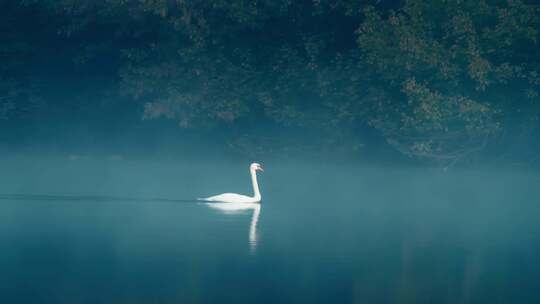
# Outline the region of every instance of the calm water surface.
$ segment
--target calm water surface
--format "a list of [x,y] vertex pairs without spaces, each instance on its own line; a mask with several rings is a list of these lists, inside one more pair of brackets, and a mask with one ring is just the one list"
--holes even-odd
[[361,165],[285,164],[267,162],[260,180],[263,202],[260,209],[226,213],[195,202],[175,201],[224,192],[251,193],[246,164],[189,164],[108,160],[35,161],[3,160],[0,178],[0,296],[3,303],[540,303],[539,281],[540,277],[540,179],[538,174],[513,170],[455,170],[447,172],[424,169],[369,168]]

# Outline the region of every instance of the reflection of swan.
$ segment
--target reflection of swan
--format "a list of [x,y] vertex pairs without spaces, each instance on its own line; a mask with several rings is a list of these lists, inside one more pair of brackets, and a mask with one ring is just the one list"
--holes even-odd
[[[199,199],[199,200],[216,202],[233,203],[245,204],[248,203],[259,203],[261,200],[261,195],[259,189],[256,172],[257,170],[264,171],[260,164],[256,163],[252,163],[250,166],[250,171],[253,189],[254,194],[252,197],[244,195],[233,193],[225,193],[205,198]],[[234,206],[230,206],[231,208],[235,208]],[[235,207],[240,207],[239,205]]]
[[251,246],[252,251],[254,251],[256,247],[257,243],[257,225],[260,213],[261,206],[258,204],[256,204],[253,209],[253,213],[250,225],[249,236],[250,248]]
[[252,252],[255,250],[257,243],[257,225],[260,213],[261,207],[260,203],[206,203],[207,206],[214,209],[217,209],[227,214],[234,214],[239,211],[252,209],[253,211],[249,231],[249,241]]

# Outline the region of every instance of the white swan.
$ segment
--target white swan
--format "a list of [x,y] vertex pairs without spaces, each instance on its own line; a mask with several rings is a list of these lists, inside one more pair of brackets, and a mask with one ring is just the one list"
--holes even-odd
[[[256,163],[252,163],[250,166],[250,172],[254,195],[250,196],[242,195],[234,193],[225,193],[205,198],[199,198],[199,200],[210,202],[218,202],[236,204],[246,204],[261,203],[261,196],[258,184],[256,171],[264,171],[260,164]],[[242,206],[228,205],[220,209],[230,208],[238,210]]]

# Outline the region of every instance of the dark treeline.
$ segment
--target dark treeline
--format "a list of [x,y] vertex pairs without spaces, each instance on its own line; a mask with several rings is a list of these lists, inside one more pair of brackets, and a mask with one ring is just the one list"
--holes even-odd
[[84,113],[103,124],[134,116],[143,124],[152,119],[174,120],[179,132],[207,133],[217,129],[228,134],[226,142],[239,152],[251,146],[261,153],[306,146],[322,150],[339,149],[361,154],[385,151],[406,157],[446,165],[477,160],[481,158],[518,160],[529,164],[537,160],[540,110],[540,55],[539,46],[540,6],[520,0],[494,1],[422,0],[378,1],[204,0],[38,0],[4,1],[0,4],[0,122],[4,130],[30,120],[45,124],[49,121],[69,120],[70,113]]

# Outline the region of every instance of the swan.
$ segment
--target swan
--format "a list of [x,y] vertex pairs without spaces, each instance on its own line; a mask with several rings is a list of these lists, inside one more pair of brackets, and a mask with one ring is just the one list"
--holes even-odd
[[257,177],[257,171],[264,171],[261,165],[257,163],[252,163],[249,168],[250,168],[250,172],[254,195],[253,196],[249,196],[233,193],[225,193],[205,198],[199,198],[199,200],[210,202],[230,203],[234,205],[227,205],[227,208],[236,209],[240,209],[242,205],[236,207],[235,204],[252,204],[261,202],[261,196],[258,184]]

